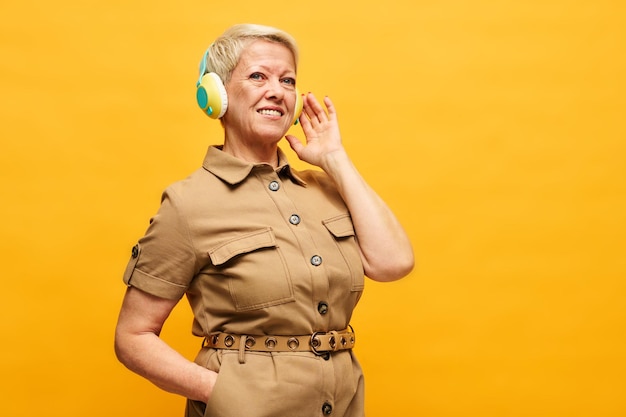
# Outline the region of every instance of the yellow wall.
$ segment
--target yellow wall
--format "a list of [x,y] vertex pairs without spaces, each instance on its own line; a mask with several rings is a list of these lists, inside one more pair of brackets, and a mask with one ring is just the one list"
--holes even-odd
[[[183,399],[160,391],[115,362],[112,347],[113,329],[124,288],[120,278],[131,248],[157,207],[162,188],[199,167],[207,144],[220,142],[220,127],[195,109],[194,90],[198,60],[209,43],[231,23],[256,22],[274,25],[293,33],[302,48],[299,88],[332,96],[340,113],[345,143],[364,175],[392,207],[411,233],[420,265],[406,280],[386,285],[369,282],[353,323],[359,338],[358,354],[367,374],[367,416],[484,416],[626,416],[626,250],[625,7],[620,0],[442,1],[409,0],[284,2],[126,1],[4,1],[0,8],[0,200],[2,264],[0,416],[182,416]],[[190,314],[182,303],[166,325],[164,337],[190,358],[200,343],[190,335]]]

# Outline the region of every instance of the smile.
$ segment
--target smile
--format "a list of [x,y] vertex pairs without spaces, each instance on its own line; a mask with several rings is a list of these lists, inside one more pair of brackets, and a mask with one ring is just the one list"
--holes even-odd
[[281,112],[277,110],[267,109],[260,109],[262,110],[258,110],[258,113],[265,115],[272,116],[282,116],[282,112]]

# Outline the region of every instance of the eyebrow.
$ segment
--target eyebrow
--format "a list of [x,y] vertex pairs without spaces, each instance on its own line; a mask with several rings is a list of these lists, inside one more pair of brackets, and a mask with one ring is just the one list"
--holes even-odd
[[[261,69],[265,71],[271,72],[272,71],[271,67],[261,64],[255,64],[248,67],[247,66],[247,71],[255,71],[255,69]],[[293,74],[294,77],[297,74],[295,70],[296,69],[289,69],[287,70],[282,72],[283,76],[285,74]]]

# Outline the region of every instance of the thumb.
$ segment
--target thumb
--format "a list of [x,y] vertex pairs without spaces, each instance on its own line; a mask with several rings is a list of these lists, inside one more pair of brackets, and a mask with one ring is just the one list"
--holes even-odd
[[292,150],[300,157],[301,152],[304,150],[304,146],[297,137],[296,137],[292,135],[286,135],[285,138],[288,142]]

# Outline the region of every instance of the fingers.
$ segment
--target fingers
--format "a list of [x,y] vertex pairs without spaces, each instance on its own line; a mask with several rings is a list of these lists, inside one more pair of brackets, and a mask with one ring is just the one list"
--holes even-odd
[[[323,123],[329,120],[328,114],[314,95],[313,93],[309,93],[304,96],[303,104],[303,111],[314,126],[318,124]],[[333,108],[333,114],[334,112],[334,108],[329,98],[325,96],[324,103],[328,109]]]
[[324,99],[324,103],[326,106],[328,113],[328,114],[331,119],[335,119],[336,117],[336,111],[333,103],[331,99],[327,96],[325,96]]

